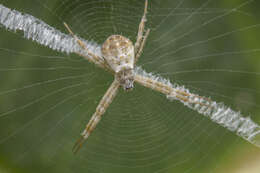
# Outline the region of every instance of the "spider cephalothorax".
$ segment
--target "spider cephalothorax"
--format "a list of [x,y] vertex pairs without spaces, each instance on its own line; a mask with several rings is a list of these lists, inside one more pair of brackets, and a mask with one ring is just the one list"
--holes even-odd
[[133,88],[134,76],[133,72],[135,55],[133,43],[127,38],[123,36],[119,35],[112,35],[103,43],[102,50],[102,54],[104,58],[107,63],[115,73],[115,76],[117,80],[120,84],[125,90],[129,90]]
[[132,89],[134,86],[134,74],[133,69],[125,69],[121,71],[116,74],[115,77],[116,79],[124,89],[124,90],[128,91]]

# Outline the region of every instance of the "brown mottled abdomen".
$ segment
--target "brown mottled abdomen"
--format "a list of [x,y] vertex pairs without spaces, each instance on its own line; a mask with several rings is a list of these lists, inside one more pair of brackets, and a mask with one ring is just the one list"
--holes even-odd
[[103,43],[102,48],[102,52],[103,56],[112,69],[117,73],[123,70],[129,69],[133,69],[134,65],[134,47],[132,42],[127,38],[123,36],[119,35],[112,35]]

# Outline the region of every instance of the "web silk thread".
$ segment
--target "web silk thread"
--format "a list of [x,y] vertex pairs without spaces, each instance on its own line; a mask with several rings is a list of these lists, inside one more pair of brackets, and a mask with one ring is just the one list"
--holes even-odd
[[[135,67],[135,75],[145,79],[153,81],[148,87],[165,94],[169,100],[177,100],[181,102],[186,106],[191,109],[207,117],[216,123],[224,127],[253,144],[260,147],[260,129],[259,125],[252,121],[251,118],[243,116],[240,112],[235,111],[221,103],[218,103],[206,97],[202,97],[191,92],[183,86],[173,84],[168,80],[158,75],[145,72],[141,67]],[[21,13],[15,10],[7,8],[0,4],[0,24],[9,30],[15,32],[18,30],[23,31],[25,38],[30,39],[40,44],[61,52],[82,54],[83,55],[88,56],[88,52],[80,47],[72,36],[63,33],[40,20],[30,15]],[[87,41],[81,38],[79,38],[87,47],[89,52],[99,57],[102,57],[101,50],[101,46],[93,42]],[[164,86],[166,90],[157,89],[156,86]]]

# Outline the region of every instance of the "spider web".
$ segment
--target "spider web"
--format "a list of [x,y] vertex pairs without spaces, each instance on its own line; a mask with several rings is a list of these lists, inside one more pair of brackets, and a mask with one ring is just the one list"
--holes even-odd
[[[14,33],[1,28],[0,53],[0,154],[0,168],[7,172],[153,172],[183,172],[187,173],[206,172],[236,172],[247,164],[246,172],[254,169],[253,159],[259,159],[259,149],[207,118],[175,101],[171,102],[162,95],[136,84],[134,90],[128,93],[120,92],[84,146],[77,155],[73,155],[71,149],[76,139],[94,112],[99,101],[114,78],[77,55],[60,53],[23,38],[21,32]],[[196,1],[186,0],[170,1],[150,1],[147,27],[151,28],[151,32],[138,65],[147,71],[158,74],[188,88],[193,92],[224,103],[233,109],[251,117],[255,122],[259,122],[259,55],[260,47],[258,43],[259,28],[257,2],[243,0],[234,2],[202,0]],[[121,34],[135,41],[138,27],[143,11],[144,2],[139,0],[126,1],[118,0],[73,0],[46,0],[42,1],[26,0],[19,2],[13,0],[3,1],[0,3],[9,8],[29,14],[66,33],[63,22],[67,22],[75,33],[86,40],[102,44],[107,37],[113,34]]]

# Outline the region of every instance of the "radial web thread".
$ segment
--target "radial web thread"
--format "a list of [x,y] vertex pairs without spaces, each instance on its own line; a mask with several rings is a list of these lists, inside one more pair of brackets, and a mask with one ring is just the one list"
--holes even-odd
[[[256,146],[260,147],[260,128],[258,124],[253,121],[248,117],[243,116],[241,113],[233,110],[222,103],[218,103],[208,98],[199,96],[190,92],[190,91],[183,86],[180,86],[176,84],[172,84],[169,80],[163,78],[163,77],[146,72],[139,67],[136,67],[135,72],[136,74],[148,77],[158,82],[165,84],[171,88],[171,93],[166,97],[170,100],[177,100],[182,102],[186,106],[191,109],[196,111],[212,120],[214,122],[228,129]],[[87,55],[87,52],[85,51],[77,44],[75,39],[71,36],[63,33],[47,24],[39,19],[27,14],[23,14],[15,10],[12,10],[1,5],[0,6],[0,24],[11,31],[15,31],[19,30],[24,32],[24,37],[32,40],[40,44],[48,47],[54,50],[67,53],[75,53],[80,54]],[[97,56],[101,57],[100,45],[89,41],[84,40],[81,38],[79,39],[84,42],[91,53]],[[180,99],[175,96],[179,95],[179,91],[188,94],[185,95],[186,101]]]

